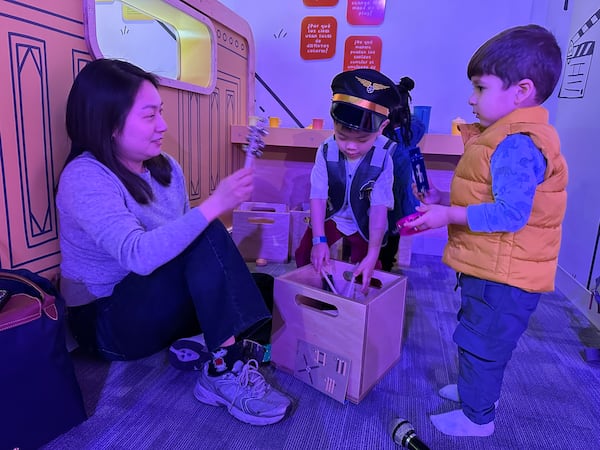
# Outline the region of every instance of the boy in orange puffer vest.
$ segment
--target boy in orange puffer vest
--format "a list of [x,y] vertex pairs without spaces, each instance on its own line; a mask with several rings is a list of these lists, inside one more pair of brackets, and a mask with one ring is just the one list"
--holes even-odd
[[559,136],[548,122],[548,111],[540,106],[552,93],[558,81],[562,65],[561,52],[555,38],[548,30],[535,24],[508,29],[491,38],[476,51],[469,62],[467,73],[474,90],[468,101],[480,123],[459,126],[466,149],[456,168],[449,193],[443,193],[433,188],[424,195],[416,193],[424,204],[416,209],[424,215],[404,226],[426,229],[448,226],[449,238],[442,260],[457,272],[461,293],[461,307],[458,313],[459,322],[453,336],[459,350],[459,382],[443,387],[439,392],[442,397],[460,402],[462,408],[430,417],[436,428],[445,434],[457,436],[490,436],[494,431],[495,407],[499,398],[505,368],[539,301],[540,293],[553,290],[561,237],[561,225],[566,207],[567,164],[560,152]]

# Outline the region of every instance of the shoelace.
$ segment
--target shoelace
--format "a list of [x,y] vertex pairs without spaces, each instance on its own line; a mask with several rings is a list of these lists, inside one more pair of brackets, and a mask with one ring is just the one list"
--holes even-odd
[[231,404],[229,405],[228,409],[231,409],[237,398],[245,392],[249,387],[252,397],[257,398],[263,397],[267,390],[268,386],[262,374],[258,370],[258,363],[255,359],[251,359],[244,365],[237,376],[237,381],[239,384]]
[[252,393],[253,395],[262,397],[266,391],[268,386],[262,374],[258,370],[258,363],[255,359],[251,359],[245,364],[240,372],[238,379],[241,387],[251,387]]

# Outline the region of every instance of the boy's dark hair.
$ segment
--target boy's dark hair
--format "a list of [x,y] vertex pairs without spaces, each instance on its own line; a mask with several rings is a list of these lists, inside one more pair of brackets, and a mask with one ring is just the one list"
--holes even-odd
[[473,76],[494,75],[503,81],[505,89],[524,79],[530,79],[536,87],[536,100],[540,105],[551,95],[559,79],[562,67],[561,51],[553,34],[546,29],[538,25],[531,24],[524,26],[518,26],[505,30],[489,39],[473,55],[468,65],[467,75],[470,80]]
[[[110,59],[97,59],[87,64],[76,77],[68,97],[66,111],[66,126],[68,135],[71,140],[71,150],[65,165],[85,151],[89,151],[96,159],[111,170],[120,180],[138,203],[147,204],[154,199],[151,188],[143,179],[126,168],[116,156],[113,134],[123,128],[126,118],[132,107],[141,84],[146,80],[158,88],[157,77],[128,62]],[[171,167],[169,162],[162,154],[144,162],[144,166],[149,170],[153,178],[164,187],[171,183]]]

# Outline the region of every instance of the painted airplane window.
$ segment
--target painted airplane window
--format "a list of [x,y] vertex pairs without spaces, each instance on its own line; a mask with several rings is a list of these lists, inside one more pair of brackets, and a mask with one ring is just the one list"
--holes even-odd
[[215,50],[214,29],[209,19],[190,7],[180,4],[176,7],[170,4],[169,0],[86,0],[86,36],[94,57],[102,57],[124,59],[160,76],[162,84],[206,94],[213,91],[215,84]]

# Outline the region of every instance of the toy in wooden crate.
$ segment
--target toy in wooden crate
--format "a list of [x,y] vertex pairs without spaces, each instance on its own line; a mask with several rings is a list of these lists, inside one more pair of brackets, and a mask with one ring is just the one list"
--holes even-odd
[[[373,278],[381,283],[379,288],[371,287],[366,295],[360,293],[361,285],[347,279],[352,277],[353,265],[332,259],[330,267],[332,288],[324,289],[323,278],[310,264],[275,278],[271,361],[279,368],[292,373],[306,382],[306,368],[310,368],[313,386],[336,399],[345,398],[355,403],[359,403],[375,385],[400,359],[405,305],[406,277],[375,270]],[[341,386],[336,385],[344,377],[332,377],[331,372],[348,371],[347,391],[340,393]],[[306,364],[301,364],[306,358]]]
[[286,204],[259,202],[243,202],[239,208],[233,211],[232,237],[244,259],[250,261],[261,259],[273,262],[287,262],[289,257],[290,215]]

